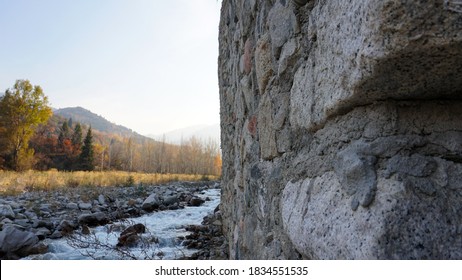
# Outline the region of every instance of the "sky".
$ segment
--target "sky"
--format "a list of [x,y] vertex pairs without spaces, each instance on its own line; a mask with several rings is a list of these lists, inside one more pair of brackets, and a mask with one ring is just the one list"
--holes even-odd
[[17,79],[27,79],[34,85],[40,85],[53,108],[60,108],[81,106],[117,124],[125,126],[145,135],[162,133],[199,124],[213,124],[219,122],[219,100],[217,70],[219,13],[221,1],[211,0],[7,0],[0,0],[0,93],[12,87]]

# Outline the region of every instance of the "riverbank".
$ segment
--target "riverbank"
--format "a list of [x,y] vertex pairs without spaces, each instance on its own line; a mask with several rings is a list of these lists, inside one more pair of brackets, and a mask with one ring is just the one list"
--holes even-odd
[[26,191],[52,191],[63,188],[65,186],[73,188],[88,187],[129,187],[142,185],[149,186],[163,185],[174,182],[191,182],[210,181],[219,180],[218,176],[210,175],[188,174],[143,173],[139,172],[113,171],[72,171],[72,172],[53,170],[43,171],[32,170],[20,172],[0,170],[0,196],[15,195],[20,194]]
[[[187,207],[198,207],[208,199],[200,196],[200,193],[208,189],[220,187],[217,182],[176,182],[171,184],[159,186],[153,186],[86,188],[68,188],[49,191],[33,191],[14,196],[0,197],[0,259],[18,259],[34,254],[45,254],[48,250],[47,241],[75,235],[85,235],[91,232],[92,228],[103,225],[111,225],[123,220],[165,210],[175,210]],[[129,225],[117,229],[122,233]],[[127,246],[134,246],[130,242]]]

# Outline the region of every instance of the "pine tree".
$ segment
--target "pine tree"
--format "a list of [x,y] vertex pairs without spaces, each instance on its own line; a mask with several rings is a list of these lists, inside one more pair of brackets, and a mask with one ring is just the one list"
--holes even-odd
[[92,131],[90,126],[89,128],[82,147],[82,151],[80,155],[80,167],[81,169],[86,171],[90,171],[94,170],[94,155],[93,144]]
[[80,157],[82,145],[82,131],[81,124],[77,123],[74,128],[73,135],[72,133],[71,139],[72,153],[70,166],[71,170],[79,169],[80,167]]
[[65,140],[68,139],[69,139],[69,129],[68,122],[66,121],[64,121],[61,127],[58,139],[59,144],[62,146],[63,146]]
[[82,143],[82,129],[80,124],[78,123],[77,123],[74,129],[74,130],[71,141],[72,141],[72,146],[73,144],[74,148],[80,150]]

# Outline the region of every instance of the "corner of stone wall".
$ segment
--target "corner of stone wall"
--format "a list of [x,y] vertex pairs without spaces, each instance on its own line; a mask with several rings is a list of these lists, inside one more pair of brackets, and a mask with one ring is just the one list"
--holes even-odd
[[365,1],[301,0],[223,0],[221,13],[219,71],[223,162],[223,202],[224,230],[229,242],[230,257],[237,259],[294,259],[301,258],[324,259],[383,259],[462,258],[462,253],[462,205],[462,122],[461,118],[462,74],[462,14],[448,1],[415,1],[369,0]]

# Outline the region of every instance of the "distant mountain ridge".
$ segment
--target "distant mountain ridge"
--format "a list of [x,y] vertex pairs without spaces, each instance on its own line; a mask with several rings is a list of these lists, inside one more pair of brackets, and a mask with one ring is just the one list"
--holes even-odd
[[67,119],[71,119],[74,123],[78,122],[84,125],[90,126],[95,130],[108,134],[112,134],[127,138],[134,137],[140,139],[146,139],[146,137],[160,141],[164,140],[168,143],[175,144],[181,144],[182,140],[187,141],[193,136],[202,141],[212,140],[219,144],[220,140],[220,127],[219,123],[208,125],[197,125],[170,131],[163,134],[155,135],[149,135],[145,136],[141,135],[129,128],[111,122],[101,116],[94,113],[89,110],[82,107],[66,107],[68,108],[53,109],[54,115]]
[[55,109],[53,114],[63,117],[67,119],[71,118],[73,122],[78,122],[82,124],[89,125],[94,129],[99,131],[117,135],[125,137],[129,137],[133,136],[138,137],[145,137],[128,128],[111,122],[107,120],[103,117],[92,112],[84,108],[80,107],[69,107],[67,108]]
[[182,140],[186,141],[187,140],[194,136],[200,140],[205,141],[212,140],[218,143],[220,142],[220,127],[219,123],[209,125],[197,125],[171,131],[158,135],[146,135],[149,137],[161,141],[165,139],[166,142],[174,144],[181,144]]

